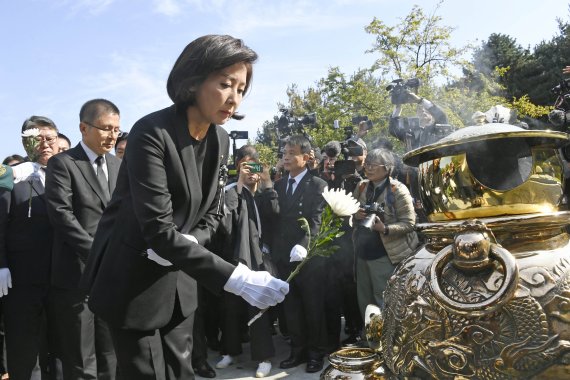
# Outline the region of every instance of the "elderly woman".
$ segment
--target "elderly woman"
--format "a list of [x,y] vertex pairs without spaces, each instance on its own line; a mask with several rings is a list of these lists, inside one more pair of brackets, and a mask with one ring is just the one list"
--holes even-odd
[[357,220],[353,236],[356,258],[357,295],[361,314],[365,317],[365,309],[368,304],[375,304],[383,308],[383,294],[388,280],[398,263],[411,254],[419,243],[414,227],[416,217],[410,192],[404,184],[390,177],[395,165],[394,155],[387,149],[374,149],[368,153],[364,166],[367,179],[360,182],[353,194],[362,206],[355,216]]

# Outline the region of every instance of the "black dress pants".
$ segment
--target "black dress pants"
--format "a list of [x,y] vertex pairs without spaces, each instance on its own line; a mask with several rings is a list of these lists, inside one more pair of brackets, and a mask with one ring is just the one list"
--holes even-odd
[[87,306],[86,298],[83,292],[73,289],[61,289],[52,287],[50,291],[50,306],[57,315],[54,323],[59,342],[58,350],[62,363],[64,380],[74,380],[78,379],[85,380],[93,379],[102,380],[116,380],[117,361],[109,329],[106,323],[90,311]]
[[[259,312],[259,309],[253,307],[240,297],[224,291],[222,298],[222,340],[221,344],[222,348],[221,353],[236,356],[242,354],[242,338],[244,327],[251,318]],[[269,359],[275,355],[275,349],[273,343],[270,313],[267,312],[250,326],[250,340],[251,356],[252,360],[259,362]]]
[[187,317],[182,315],[179,303],[176,301],[172,319],[166,326],[160,329],[149,331],[131,330],[114,327],[110,328],[117,355],[121,376],[126,380],[183,380],[194,379],[194,374],[191,364],[191,356],[193,340],[192,334],[193,330],[194,312]]
[[[322,257],[315,257],[305,264],[298,274],[290,283],[290,289],[283,303],[288,330],[291,338],[291,354],[295,356],[302,356],[314,360],[321,360],[326,352],[326,342],[325,299],[327,287],[326,259]],[[280,277],[286,279],[292,270],[296,267],[297,263],[286,263],[278,262]]]
[[8,294],[2,298],[4,306],[4,320],[6,333],[7,369],[11,379],[20,380],[38,380],[42,378],[39,362],[40,347],[44,340],[42,337],[46,335],[46,330],[45,320],[48,308],[48,297],[49,285],[18,284],[10,289]]

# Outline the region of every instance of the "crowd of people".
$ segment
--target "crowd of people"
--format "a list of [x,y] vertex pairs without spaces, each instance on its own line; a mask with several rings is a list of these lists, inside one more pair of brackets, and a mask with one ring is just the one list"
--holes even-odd
[[[220,372],[237,361],[245,336],[250,342],[252,360],[258,362],[255,377],[267,377],[272,370],[273,334],[285,335],[290,344],[290,357],[276,364],[283,370],[304,364],[307,373],[322,371],[324,357],[342,346],[361,342],[365,307],[370,303],[383,306],[382,293],[395,266],[417,248],[415,204],[406,182],[398,180],[397,159],[387,144],[368,150],[364,128],[347,142],[330,142],[322,147],[313,146],[304,135],[289,136],[274,178],[266,167],[259,171],[259,155],[252,145],[241,146],[234,158],[239,176],[227,185],[222,168],[228,163],[229,137],[221,126],[231,118],[243,119],[237,110],[250,85],[257,53],[232,36],[208,35],[192,41],[179,56],[168,78],[167,91],[174,105],[142,117],[127,134],[121,131],[119,108],[107,99],[88,100],[79,111],[80,141],[74,147],[47,116],[31,116],[22,125],[22,142],[28,157],[7,156],[0,171],[0,293],[6,343],[7,371],[10,379],[187,379],[217,376],[206,360],[208,347],[220,352],[216,367]],[[354,195],[362,207],[350,225],[347,219],[334,256],[312,258],[291,282],[284,281],[306,256],[308,235],[297,220],[304,216],[313,235],[318,231],[325,202],[322,194],[326,187],[339,187]],[[341,160],[342,146],[350,146],[344,161],[352,161],[351,172],[339,173],[334,164]],[[247,322],[263,308],[269,310],[248,327]],[[341,316],[348,337],[341,342]]]

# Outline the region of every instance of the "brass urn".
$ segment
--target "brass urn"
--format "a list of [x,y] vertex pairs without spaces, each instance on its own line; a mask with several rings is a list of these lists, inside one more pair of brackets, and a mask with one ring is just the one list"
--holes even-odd
[[384,294],[385,306],[381,313],[367,315],[367,336],[381,357],[387,378],[414,379],[555,379],[570,378],[570,242],[568,232],[570,216],[564,201],[564,164],[557,149],[569,142],[566,133],[522,129],[504,123],[463,128],[435,143],[409,152],[403,157],[406,164],[418,167],[421,197],[429,222],[418,226],[427,243],[397,267]]

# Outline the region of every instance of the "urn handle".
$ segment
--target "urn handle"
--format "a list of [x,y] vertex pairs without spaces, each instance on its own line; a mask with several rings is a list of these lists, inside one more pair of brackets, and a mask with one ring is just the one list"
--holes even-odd
[[[515,259],[510,252],[497,244],[491,243],[486,246],[485,259],[481,260],[481,257],[472,260],[473,266],[469,267],[469,260],[464,260],[465,252],[461,252],[461,246],[457,242],[457,236],[455,243],[446,247],[439,252],[434,259],[431,265],[430,272],[430,280],[429,284],[434,297],[448,310],[457,314],[475,316],[482,316],[494,312],[512,299],[516,290],[518,283],[518,267]],[[489,259],[498,261],[502,266],[504,275],[502,284],[496,293],[484,301],[475,303],[463,303],[450,298],[441,288],[440,280],[442,277],[443,270],[449,262],[466,275],[476,275],[492,264]]]

